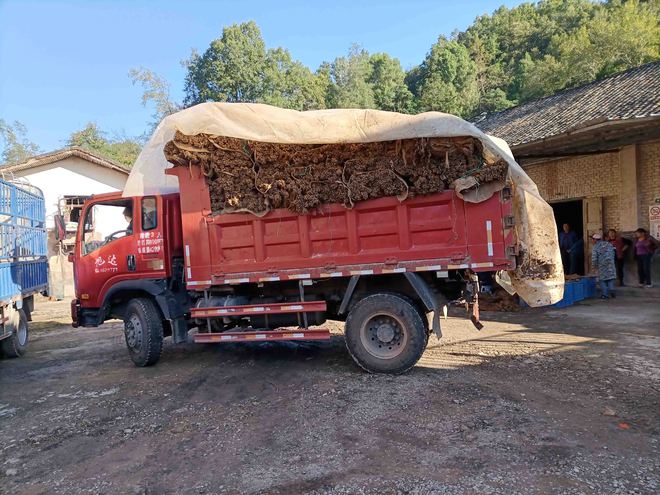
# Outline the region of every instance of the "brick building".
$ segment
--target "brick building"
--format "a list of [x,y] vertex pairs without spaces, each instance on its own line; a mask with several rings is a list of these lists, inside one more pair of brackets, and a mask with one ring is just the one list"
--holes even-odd
[[[609,77],[584,86],[570,89],[489,116],[475,123],[481,129],[508,142],[516,159],[538,186],[541,194],[553,207],[558,226],[565,222],[570,223],[578,234],[586,239],[594,232],[615,228],[628,237],[639,226],[650,230],[659,225],[650,221],[650,208],[655,205],[660,206],[660,60]],[[656,256],[654,264],[654,281],[659,282],[660,258]],[[628,262],[627,282],[634,283],[633,262]]]

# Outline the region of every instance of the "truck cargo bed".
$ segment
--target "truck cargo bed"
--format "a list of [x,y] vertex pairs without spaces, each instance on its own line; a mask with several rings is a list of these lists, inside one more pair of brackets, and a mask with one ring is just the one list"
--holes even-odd
[[514,268],[513,248],[515,241],[511,218],[511,202],[508,195],[499,193],[480,203],[467,203],[449,191],[414,198],[401,202],[392,197],[362,201],[350,210],[341,205],[324,205],[305,215],[296,214],[284,209],[275,210],[260,218],[248,213],[212,215],[208,187],[197,166],[190,169],[178,168],[167,171],[179,179],[187,285],[197,289],[212,285],[372,274],[412,271],[440,271],[465,268],[490,271]]
[[45,219],[45,207],[42,192],[27,184],[15,184],[0,179],[0,302],[5,304],[15,299],[47,290],[48,270]]

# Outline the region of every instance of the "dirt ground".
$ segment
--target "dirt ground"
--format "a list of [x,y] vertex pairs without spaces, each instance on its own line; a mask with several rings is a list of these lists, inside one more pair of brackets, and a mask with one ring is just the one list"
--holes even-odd
[[647,494],[660,492],[660,290],[629,290],[614,301],[590,300],[570,308],[482,314],[487,327],[477,333],[465,319],[452,317],[444,323],[445,339],[438,343],[433,337],[419,365],[404,376],[368,375],[351,362],[339,331],[330,342],[317,344],[165,345],[162,359],[154,368],[135,368],[127,356],[119,323],[92,330],[66,327],[68,303],[38,303],[29,352],[24,358],[0,361],[0,492],[17,494],[76,493],[233,493],[314,494],[395,493],[490,494],[494,493]]

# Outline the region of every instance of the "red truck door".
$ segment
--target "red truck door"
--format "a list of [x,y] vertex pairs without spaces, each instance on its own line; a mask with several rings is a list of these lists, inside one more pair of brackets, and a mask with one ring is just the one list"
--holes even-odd
[[83,220],[78,231],[78,240],[74,260],[74,266],[76,285],[76,294],[83,307],[99,307],[102,302],[102,298],[111,282],[134,278],[137,274],[139,232],[135,229],[136,223],[133,213],[138,211],[136,198],[122,198],[119,192],[106,198],[102,196],[94,199],[91,203],[87,204],[83,213]]
[[160,278],[165,276],[166,265],[165,261],[168,247],[165,243],[166,226],[164,225],[165,217],[164,211],[165,207],[165,202],[162,196],[148,196],[135,199],[139,208],[138,221],[136,232],[137,238],[137,251],[136,255],[137,269],[141,278]]

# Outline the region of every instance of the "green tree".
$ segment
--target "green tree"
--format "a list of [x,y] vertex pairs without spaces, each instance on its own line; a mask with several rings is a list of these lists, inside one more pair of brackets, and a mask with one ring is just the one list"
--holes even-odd
[[405,82],[405,74],[401,67],[399,60],[391,57],[384,53],[372,54],[369,60],[371,67],[370,76],[367,82],[371,84],[375,106],[379,109],[384,110],[408,113],[412,110],[413,96]]
[[660,58],[660,24],[658,20],[658,2],[641,3],[636,0],[630,0],[626,2],[614,1],[597,10],[592,18],[571,32],[561,33],[553,37],[549,45],[547,55],[535,62],[528,57],[524,59],[521,69],[522,76],[521,95],[522,99],[530,99],[551,94],[563,88],[577,86],[644,63]]
[[2,142],[2,149],[0,156],[2,164],[12,164],[24,162],[31,157],[40,153],[41,151],[39,147],[28,139],[26,127],[17,120],[12,124],[0,118],[0,138]]
[[461,116],[469,116],[475,111],[479,98],[476,64],[471,60],[467,48],[455,40],[449,40],[444,37],[440,37],[437,43],[432,46],[424,61],[416,73],[414,91],[418,99],[419,109],[423,111],[434,110],[455,114]]
[[313,73],[300,62],[293,60],[289,52],[281,48],[267,50],[263,79],[263,85],[262,94],[258,101],[286,108],[304,110],[325,108],[325,86],[322,79]]
[[184,104],[188,106],[209,101],[232,102],[261,102],[301,110],[325,107],[325,87],[323,79],[318,77],[300,62],[293,60],[289,52],[282,48],[266,49],[260,30],[254,21],[225,27],[220,38],[212,41],[208,49],[201,55],[194,52],[191,57],[185,64],[188,70],[185,82],[185,95]]
[[522,95],[529,68],[545,56],[554,37],[577,29],[591,18],[600,7],[599,3],[587,0],[543,0],[535,4],[525,3],[513,8],[500,7],[491,15],[480,16],[463,32],[457,34],[456,40],[470,50],[471,59],[476,63],[479,102],[475,111],[479,113],[485,111],[498,111],[523,101]]
[[467,48],[476,66],[479,97],[476,113],[495,111],[566,88],[587,83],[614,73],[660,58],[660,34],[659,30],[660,4],[658,0],[643,1],[635,0],[612,0],[605,2],[585,0],[543,0],[536,3],[525,3],[513,8],[500,7],[491,15],[480,16],[463,32],[456,34],[456,40]]
[[331,63],[327,65],[330,82],[328,88],[327,103],[329,108],[375,108],[376,104],[371,80],[373,69],[368,52],[358,45],[353,44],[346,57],[338,57]]
[[[465,31],[452,34],[451,39],[441,36],[431,48],[422,63],[404,73],[398,61],[384,53],[370,54],[358,45],[353,45],[347,55],[322,63],[314,74],[283,48],[267,49],[257,25],[252,21],[223,28],[221,37],[213,41],[201,55],[194,52],[186,63],[185,106],[207,101],[228,101],[263,102],[287,108],[304,109],[329,108],[375,108],[405,112],[440,110],[469,118],[478,114],[499,111],[540,96],[597,79],[660,58],[660,0],[541,0],[521,4],[513,8],[501,7],[489,15],[478,16]],[[151,72],[132,72],[133,81],[144,86],[143,102],[154,102],[157,118],[178,107],[169,100],[166,83]]]
[[112,139],[108,139],[105,133],[101,131],[96,123],[88,123],[84,128],[71,134],[67,142],[67,146],[77,146],[113,160],[126,166],[132,166],[141,150],[141,145],[137,140],[122,136]]
[[148,69],[140,67],[129,70],[129,75],[134,85],[138,84],[143,88],[142,101],[143,107],[153,103],[154,111],[150,125],[150,131],[153,131],[163,118],[181,109],[181,105],[172,100],[170,94],[170,85],[165,79]]
[[208,49],[201,55],[194,52],[186,63],[188,71],[185,82],[185,98],[184,102],[186,106],[209,101],[246,102],[257,102],[263,94],[263,77],[266,65],[266,49],[260,30],[253,20],[245,23],[232,25],[223,29],[221,38],[212,41]]

